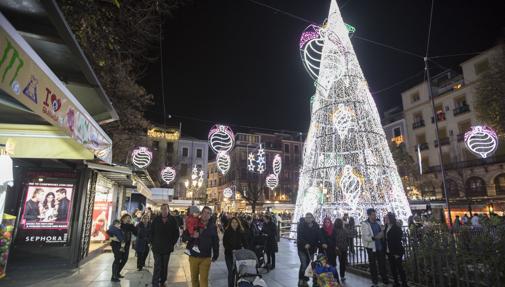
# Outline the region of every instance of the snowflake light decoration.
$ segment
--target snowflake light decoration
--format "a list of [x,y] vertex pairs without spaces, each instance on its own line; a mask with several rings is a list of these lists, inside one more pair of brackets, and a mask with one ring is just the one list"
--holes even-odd
[[263,174],[265,170],[265,165],[266,163],[265,152],[263,147],[261,143],[260,145],[256,154],[256,155],[253,153],[249,153],[247,163],[248,161],[248,171],[253,172],[257,172],[261,174]]
[[248,158],[248,171],[253,172],[255,171],[255,155],[253,153],[249,153]]
[[[315,94],[311,101],[311,121],[304,146],[303,163],[301,168],[296,206],[293,222],[297,222],[307,212],[313,213],[317,221],[321,221],[326,215],[335,219],[338,214],[348,213],[358,220],[366,219],[366,209],[374,208],[381,213],[387,210],[395,213],[398,218],[406,222],[411,213],[396,166],[393,160],[380,120],[376,105],[370,93],[351,42],[349,36],[352,27],[345,25],[335,0],[331,0],[329,15],[326,23],[322,26],[310,26],[303,33],[300,42],[301,58],[310,76],[316,81]],[[293,228],[296,232],[296,223]]]
[[223,192],[223,196],[226,198],[231,198],[233,195],[233,190],[229,187],[228,187],[224,189]]
[[466,147],[473,153],[483,158],[487,158],[488,156],[493,154],[496,150],[498,145],[498,138],[495,131],[490,128],[486,126],[473,126],[469,132],[468,130],[465,134],[464,139]]
[[132,151],[132,162],[136,167],[141,169],[149,166],[152,160],[152,156],[153,156],[152,152],[146,147],[139,147]]

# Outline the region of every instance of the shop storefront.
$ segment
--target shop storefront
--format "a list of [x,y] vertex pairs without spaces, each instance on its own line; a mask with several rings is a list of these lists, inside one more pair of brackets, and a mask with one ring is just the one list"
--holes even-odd
[[[0,64],[0,151],[11,159],[10,167],[0,169],[1,179],[8,170],[12,171],[12,181],[0,193],[0,207],[5,206],[3,217],[10,241],[7,271],[38,266],[47,268],[61,266],[76,267],[89,253],[93,236],[99,239],[100,224],[108,224],[118,200],[111,183],[101,178],[99,172],[88,167],[87,160],[110,164],[112,156],[112,142],[96,121],[106,122],[118,118],[81,52],[76,48],[75,38],[70,34],[65,34],[56,44],[44,42],[44,38],[32,33],[19,33],[2,12],[8,4],[2,4],[0,16],[0,50],[3,55]],[[44,4],[46,9],[58,9],[53,2]],[[62,62],[57,59],[63,54],[73,61]],[[73,76],[80,79],[79,88],[70,80]],[[67,30],[53,28],[59,33],[72,33]],[[1,264],[0,277],[5,270],[5,264]],[[65,84],[59,79],[69,75]],[[47,13],[39,15],[61,15],[61,13]],[[65,21],[59,18],[49,23]],[[57,45],[57,53],[45,53],[54,50]],[[6,263],[6,257],[2,257],[2,263]],[[7,11],[13,16],[16,11]],[[43,54],[43,59],[34,49]],[[17,21],[18,17],[11,17]]]

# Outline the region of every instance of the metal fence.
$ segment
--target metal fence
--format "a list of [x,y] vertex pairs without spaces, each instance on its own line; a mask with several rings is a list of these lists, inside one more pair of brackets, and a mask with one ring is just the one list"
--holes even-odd
[[[505,246],[505,226],[474,229],[467,227],[460,228],[456,232],[452,232],[441,226],[431,226],[413,230],[403,227],[404,235],[403,243],[405,248],[404,267],[409,281],[423,286],[455,286],[459,287],[490,286],[505,286]],[[367,252],[362,243],[361,227],[356,225],[356,234],[349,249],[348,262],[351,268],[369,273]],[[292,223],[280,222],[279,227],[280,237],[289,238]]]

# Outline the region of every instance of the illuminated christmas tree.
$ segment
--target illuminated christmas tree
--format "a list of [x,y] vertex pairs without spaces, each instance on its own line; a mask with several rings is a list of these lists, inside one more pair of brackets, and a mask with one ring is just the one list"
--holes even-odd
[[303,166],[300,175],[298,195],[294,220],[295,222],[307,212],[312,212],[320,223],[325,216],[339,217],[346,213],[360,219],[365,219],[366,209],[373,207],[377,210],[379,216],[383,216],[389,211],[394,212],[399,219],[406,221],[411,212],[397,169],[388,146],[375,103],[370,93],[350,40],[349,32],[354,32],[353,28],[343,22],[336,0],[332,0],[329,15],[325,24],[321,26],[310,25],[301,36],[300,45],[301,57],[308,72],[315,81],[316,92],[311,101],[311,121],[304,149]]

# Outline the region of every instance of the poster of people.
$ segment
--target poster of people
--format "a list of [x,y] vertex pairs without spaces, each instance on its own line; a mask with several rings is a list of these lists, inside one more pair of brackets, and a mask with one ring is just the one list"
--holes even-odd
[[68,239],[69,224],[72,206],[72,198],[74,190],[74,184],[38,183],[29,183],[26,189],[26,195],[20,222],[18,241],[25,243],[42,243],[47,244],[62,243],[66,243]]

